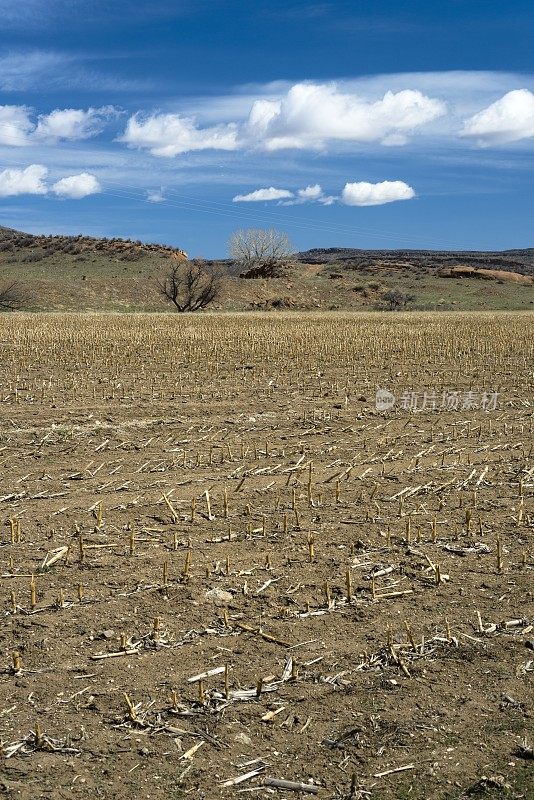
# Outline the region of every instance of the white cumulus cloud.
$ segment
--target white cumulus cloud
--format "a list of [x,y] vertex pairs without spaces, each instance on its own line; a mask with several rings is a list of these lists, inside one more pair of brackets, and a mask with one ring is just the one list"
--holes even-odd
[[245,195],[237,195],[233,198],[233,202],[249,202],[272,201],[284,199],[293,198],[294,196],[293,192],[285,189],[278,189],[274,187],[270,187],[268,188],[261,188]]
[[49,141],[70,140],[81,140],[90,138],[99,134],[103,129],[110,118],[116,115],[116,110],[111,106],[105,106],[100,108],[78,109],[57,109],[46,115],[40,115],[34,133],[35,138]]
[[48,169],[42,165],[34,164],[22,169],[14,168],[6,169],[0,172],[0,197],[5,197],[25,194],[42,195],[47,193],[47,187],[43,181],[46,177],[48,173]]
[[153,155],[171,157],[191,151],[214,149],[221,150],[256,149],[273,151],[291,148],[300,149],[321,149],[333,142],[366,143],[381,142],[387,145],[400,145],[406,143],[410,134],[446,113],[446,104],[440,100],[430,97],[419,90],[406,89],[386,92],[378,99],[373,100],[362,96],[355,91],[337,84],[298,83],[284,90],[277,99],[260,97],[250,98],[249,114],[239,121],[200,125],[195,117],[171,113],[154,113],[147,116],[137,113],[130,117],[120,140],[130,146],[149,150]]
[[171,113],[159,113],[144,117],[139,114],[135,114],[128,120],[125,133],[118,139],[133,148],[148,149],[154,156],[171,157],[188,152],[213,149],[224,150],[237,150],[237,129],[234,123],[221,124],[202,128],[198,126],[193,118]]
[[271,151],[289,148],[308,149],[323,148],[329,141],[370,143],[382,141],[386,144],[400,144],[406,141],[407,134],[445,114],[447,106],[440,100],[432,98],[417,90],[404,89],[397,92],[387,91],[381,99],[372,101],[348,90],[342,90],[335,84],[298,83],[292,86],[280,100],[257,100],[253,105],[243,133],[250,143]]
[[75,199],[81,199],[87,196],[101,192],[101,185],[95,176],[85,172],[66,177],[53,184],[52,189],[56,195],[62,198]]
[[332,205],[338,198],[331,195],[325,195],[322,188],[319,184],[315,184],[306,187],[306,188],[298,190],[298,197],[301,202],[318,202],[324,205]]
[[325,194],[320,184],[309,185],[294,192],[287,189],[281,189],[273,187],[258,189],[247,194],[236,195],[232,202],[247,202],[278,201],[278,205],[289,206],[317,203],[324,205],[331,205],[340,202],[346,205],[359,206],[379,205],[400,200],[406,200],[415,197],[415,190],[403,181],[384,181],[379,183],[360,182],[346,183],[341,196]]
[[323,205],[332,205],[338,198],[331,195],[325,195],[322,188],[319,184],[314,184],[298,190],[296,198],[285,201],[282,205],[299,205],[317,202]]
[[534,137],[534,93],[524,88],[510,91],[498,100],[474,115],[465,122],[462,132],[462,136],[477,138],[481,144],[503,144],[529,138]]
[[347,205],[354,206],[369,206],[380,205],[396,201],[413,199],[415,197],[415,193],[414,189],[403,181],[386,181],[375,183],[363,182],[346,183],[341,196],[342,202]]
[[112,106],[105,106],[100,108],[78,109],[57,109],[48,114],[39,116],[36,122],[32,119],[33,110],[25,106],[3,105],[0,108],[0,144],[12,146],[23,146],[42,142],[53,143],[63,140],[81,140],[90,138],[100,133],[109,119],[118,113]]
[[304,200],[318,200],[323,196],[323,192],[322,188],[319,184],[315,184],[306,187],[306,188],[298,190],[298,196]]

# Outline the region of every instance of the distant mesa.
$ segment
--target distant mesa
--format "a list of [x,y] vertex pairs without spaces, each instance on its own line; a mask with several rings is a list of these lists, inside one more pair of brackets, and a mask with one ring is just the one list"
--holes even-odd
[[[301,262],[309,264],[336,264],[352,270],[365,269],[428,269],[436,272],[440,271],[441,277],[463,277],[511,280],[522,283],[521,279],[508,278],[491,274],[495,272],[516,273],[520,276],[534,276],[534,248],[518,249],[502,251],[452,251],[400,249],[394,250],[370,250],[351,248],[314,248],[297,254],[297,259]],[[472,270],[469,274],[460,270]]]

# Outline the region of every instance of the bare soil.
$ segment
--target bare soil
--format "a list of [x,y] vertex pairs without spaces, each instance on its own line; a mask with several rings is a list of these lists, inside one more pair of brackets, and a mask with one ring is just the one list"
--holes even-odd
[[[0,789],[5,798],[205,799],[244,796],[287,798],[314,796],[264,785],[269,777],[310,784],[320,798],[386,799],[532,798],[533,603],[532,316],[510,315],[279,315],[249,316],[11,316],[2,318],[0,390],[0,600],[2,655],[0,682]],[[402,392],[447,391],[499,392],[497,409],[422,410],[376,412],[376,387]],[[259,773],[229,787],[223,783],[257,769]],[[217,668],[224,670],[198,681],[190,678]]]

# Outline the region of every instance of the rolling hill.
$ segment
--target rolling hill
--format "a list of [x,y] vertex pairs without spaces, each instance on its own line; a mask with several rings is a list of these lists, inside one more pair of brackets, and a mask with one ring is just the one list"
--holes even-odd
[[[294,261],[278,278],[247,280],[240,277],[229,260],[211,261],[225,273],[223,298],[214,308],[222,310],[330,309],[369,310],[376,306],[383,294],[389,290],[405,293],[414,297],[411,307],[432,310],[468,310],[485,309],[532,310],[534,306],[534,249],[493,252],[472,251],[366,250],[343,248],[315,248],[295,255]],[[158,292],[157,283],[175,263],[187,259],[187,254],[178,248],[122,239],[98,239],[85,236],[54,236],[34,235],[0,226],[0,288],[15,281],[24,289],[28,310],[61,311],[163,311],[169,308]]]

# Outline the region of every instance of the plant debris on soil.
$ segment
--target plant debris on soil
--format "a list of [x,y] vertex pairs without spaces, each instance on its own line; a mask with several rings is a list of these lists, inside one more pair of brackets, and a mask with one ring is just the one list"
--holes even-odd
[[[329,314],[263,315],[4,315],[1,320],[0,416],[0,601],[2,649],[0,713],[0,788],[6,798],[151,798],[317,797],[332,800],[458,799],[471,797],[532,798],[532,679],[534,670],[532,394],[533,346],[531,315]],[[376,389],[389,390],[397,399],[389,410],[376,410]]]

